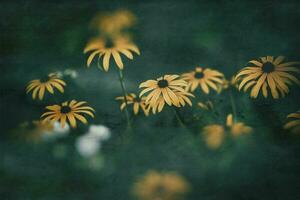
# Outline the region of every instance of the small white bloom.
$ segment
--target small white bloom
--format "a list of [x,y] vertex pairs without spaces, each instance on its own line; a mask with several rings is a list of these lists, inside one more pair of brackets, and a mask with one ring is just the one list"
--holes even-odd
[[69,134],[70,130],[70,128],[68,124],[66,122],[65,127],[62,128],[60,123],[56,121],[53,125],[53,129],[51,130],[46,131],[42,134],[44,139],[46,140],[49,139],[54,139],[67,136]]
[[72,78],[77,78],[78,75],[76,70],[68,69],[67,68],[64,72],[64,74],[70,76]]
[[96,154],[100,148],[100,144],[99,141],[89,138],[91,137],[86,137],[86,135],[85,135],[78,138],[75,145],[78,152],[81,156],[86,157],[90,157]]
[[90,125],[89,130],[86,134],[91,137],[95,138],[97,140],[106,140],[110,138],[111,133],[108,127],[107,127],[103,125]]
[[54,72],[57,77],[62,78],[63,76],[63,72],[59,71],[55,71],[57,72]]

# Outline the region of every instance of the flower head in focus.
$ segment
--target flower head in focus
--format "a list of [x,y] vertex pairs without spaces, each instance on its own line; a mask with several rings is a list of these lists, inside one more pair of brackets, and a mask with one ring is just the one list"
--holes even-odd
[[140,84],[139,88],[144,88],[139,95],[140,97],[145,96],[145,102],[155,115],[156,111],[161,112],[166,102],[170,106],[175,105],[173,106],[180,107],[185,106],[186,103],[192,106],[192,103],[188,97],[194,97],[194,95],[188,92],[183,88],[187,86],[187,84],[185,81],[179,78],[179,75],[165,75],[155,80],[149,80],[144,82]]
[[57,76],[56,74],[52,73],[41,79],[36,79],[29,82],[27,87],[26,90],[27,93],[32,92],[32,98],[35,99],[36,99],[37,95],[39,99],[42,100],[43,100],[45,92],[46,91],[47,91],[52,94],[54,94],[55,89],[56,89],[62,93],[64,93],[64,86],[66,86],[66,83]]
[[94,117],[94,109],[90,107],[85,105],[87,103],[84,101],[78,102],[75,100],[73,100],[69,102],[68,101],[64,102],[60,105],[55,105],[47,106],[46,108],[48,111],[43,114],[42,114],[41,118],[43,118],[43,123],[48,123],[48,122],[52,123],[56,121],[60,121],[62,129],[64,127],[65,127],[66,122],[68,121],[73,129],[77,126],[77,122],[76,121],[78,120],[83,123],[86,124],[88,123],[86,119],[83,115],[85,114]]
[[293,73],[300,73],[300,70],[294,66],[300,64],[300,62],[282,62],[285,58],[282,56],[278,56],[276,59],[272,56],[266,56],[258,59],[249,61],[249,66],[244,68],[236,75],[236,79],[240,79],[239,84],[239,91],[244,87],[244,92],[251,88],[250,97],[254,98],[258,97],[260,91],[262,91],[263,97],[267,98],[269,91],[275,100],[276,99],[283,97],[289,92],[289,86],[293,83],[300,85],[300,83]]

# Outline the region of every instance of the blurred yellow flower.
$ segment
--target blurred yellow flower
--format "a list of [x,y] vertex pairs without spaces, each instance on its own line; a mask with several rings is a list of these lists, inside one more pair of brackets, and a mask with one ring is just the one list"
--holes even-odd
[[207,101],[203,102],[198,102],[198,104],[197,104],[201,109],[206,110],[212,110],[214,107],[212,102],[210,101]]
[[225,138],[225,133],[229,133],[232,137],[237,137],[244,134],[248,134],[252,132],[252,127],[248,126],[241,122],[234,122],[232,114],[228,114],[226,120],[226,126],[218,124],[214,124],[205,126],[202,131],[203,137],[204,135],[204,140],[208,148],[212,149],[214,150],[219,148],[222,144]]
[[193,97],[194,95],[185,91],[184,89],[187,85],[187,84],[184,80],[180,79],[178,79],[180,75],[165,75],[162,77],[160,77],[156,80],[149,80],[144,82],[140,84],[139,88],[146,88],[141,91],[141,92],[139,96],[141,97],[146,93],[148,93],[145,100],[146,104],[149,104],[150,108],[155,115],[156,111],[161,112],[166,102],[169,106],[175,105],[174,106],[178,107],[185,106],[185,102],[192,106],[192,103],[188,97],[188,96]]
[[78,102],[75,100],[73,100],[69,102],[68,101],[64,102],[60,105],[53,105],[45,107],[50,111],[48,111],[43,114],[42,114],[41,118],[43,118],[42,122],[44,123],[48,123],[48,122],[52,123],[56,121],[60,121],[61,127],[65,127],[66,121],[68,120],[71,126],[71,127],[75,128],[77,124],[76,123],[76,119],[80,121],[85,124],[87,124],[87,120],[86,119],[82,114],[86,114],[92,117],[94,117],[94,109],[88,106],[83,105],[87,103],[84,101]]
[[18,134],[22,133],[21,137],[26,140],[30,142],[40,142],[41,139],[44,133],[52,131],[54,127],[53,123],[42,123],[41,121],[35,120],[31,122],[25,122],[20,125],[19,129]]
[[91,23],[92,27],[98,30],[103,34],[106,34],[112,36],[116,35],[119,36],[122,32],[122,31],[131,27],[136,24],[137,19],[135,15],[130,11],[125,9],[121,9],[114,12],[106,13],[101,13],[95,16]]
[[298,134],[300,134],[300,111],[297,111],[297,112],[289,114],[287,117],[287,118],[292,119],[284,125],[284,128],[287,129],[291,130],[291,132]]
[[182,76],[183,80],[187,81],[188,84],[186,88],[187,91],[191,91],[193,92],[196,88],[200,86],[203,92],[207,94],[209,93],[209,88],[211,88],[216,91],[218,91],[218,85],[224,84],[223,83],[224,75],[220,72],[216,70],[213,70],[209,68],[196,67],[194,71],[187,73],[182,74]]
[[162,173],[152,170],[147,172],[144,176],[140,177],[134,184],[133,187],[132,192],[135,197],[140,200],[180,200],[184,199],[185,194],[189,193],[190,187],[189,183],[185,179],[185,178],[178,174],[174,172],[162,172]]
[[103,67],[104,71],[108,71],[110,63],[110,60],[111,56],[114,58],[115,62],[120,70],[122,70],[124,66],[122,61],[121,54],[125,55],[128,59],[133,59],[133,55],[132,52],[134,52],[140,56],[140,52],[137,46],[124,37],[122,38],[120,37],[116,39],[112,40],[106,38],[100,37],[92,40],[88,43],[84,50],[84,54],[85,53],[91,52],[87,60],[87,66],[89,67],[96,55],[99,54],[98,59],[98,64],[101,57],[103,57]]
[[[130,105],[132,104],[133,106],[133,111],[135,115],[137,115],[139,111],[139,108],[141,108],[145,115],[148,116],[149,114],[149,110],[145,102],[146,97],[140,97],[142,98],[137,97],[134,93],[129,93],[131,94],[126,95],[127,104]],[[124,96],[119,96],[121,97],[116,97],[116,100],[120,100],[121,102],[121,104],[120,109],[123,110],[126,106],[126,104]]]
[[252,88],[250,96],[256,99],[261,89],[264,97],[267,98],[268,96],[268,87],[271,92],[273,98],[277,100],[280,96],[284,97],[289,91],[288,85],[290,85],[294,82],[300,84],[299,80],[291,73],[293,72],[300,73],[300,70],[293,66],[300,64],[300,62],[288,62],[284,63],[283,60],[286,59],[282,56],[278,56],[276,59],[272,56],[265,56],[267,57],[262,57],[256,60],[249,60],[250,66],[244,68],[236,75],[236,79],[240,78],[239,87],[240,91],[244,86],[244,93],[250,88]]
[[204,139],[206,144],[208,148],[213,149],[217,149],[222,145],[224,138],[225,134],[225,130],[223,126],[222,125],[214,124],[213,125],[209,125],[204,127],[202,132],[203,132]]
[[66,83],[62,80],[52,73],[45,77],[40,79],[36,79],[29,82],[27,88],[26,87],[26,92],[28,93],[32,91],[32,98],[34,99],[38,96],[41,101],[44,97],[45,91],[47,91],[53,94],[55,88],[61,92],[62,93],[64,93],[64,86],[66,86]]

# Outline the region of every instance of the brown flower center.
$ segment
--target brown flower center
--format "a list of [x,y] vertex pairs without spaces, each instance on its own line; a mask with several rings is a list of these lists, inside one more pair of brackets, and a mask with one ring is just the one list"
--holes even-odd
[[195,72],[194,76],[196,79],[200,79],[204,77],[204,73],[202,72]]
[[60,111],[62,112],[60,113],[66,114],[70,112],[71,110],[72,109],[68,106],[62,106]]
[[267,63],[264,63],[262,67],[262,71],[266,73],[270,73],[274,71],[275,69],[275,68],[274,64],[270,62],[265,62]]
[[43,77],[39,79],[41,83],[44,83],[49,81],[50,79],[50,77],[48,76],[43,76]]
[[115,46],[113,40],[111,39],[107,39],[105,45],[106,48],[113,48]]
[[163,79],[164,80],[159,80],[158,83],[157,83],[159,88],[164,88],[168,87],[169,83],[168,85],[168,81]]

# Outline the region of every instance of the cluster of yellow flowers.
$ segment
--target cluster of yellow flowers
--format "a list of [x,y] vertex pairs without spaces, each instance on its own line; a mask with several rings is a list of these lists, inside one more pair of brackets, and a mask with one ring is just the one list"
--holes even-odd
[[[107,72],[111,64],[111,56],[119,70],[120,81],[123,95],[115,99],[121,102],[120,110],[125,110],[128,122],[130,121],[128,111],[129,106],[133,106],[133,112],[136,116],[141,109],[147,117],[151,112],[155,114],[162,111],[165,105],[177,107],[192,106],[192,102],[191,97],[196,97],[193,93],[199,87],[204,95],[208,95],[212,90],[220,94],[224,90],[230,87],[236,88],[245,92],[250,90],[250,97],[257,98],[260,92],[265,99],[271,95],[274,99],[286,96],[289,91],[289,86],[296,82],[299,86],[300,82],[295,75],[295,73],[300,73],[300,70],[296,67],[300,62],[284,62],[285,57],[281,56],[276,57],[270,56],[262,57],[258,59],[249,61],[249,66],[242,69],[228,81],[223,73],[215,69],[197,66],[194,70],[180,75],[174,74],[168,74],[140,83],[139,88],[143,88],[138,95],[134,93],[127,93],[125,86],[123,73],[124,67],[123,61],[124,57],[132,60],[134,53],[140,56],[140,51],[133,41],[127,30],[136,24],[136,18],[130,11],[124,10],[119,10],[115,12],[97,15],[92,22],[92,26],[98,30],[98,35],[90,40],[84,49],[84,53],[89,53],[87,60],[87,67],[90,67],[93,61],[97,57],[97,66]],[[81,114],[86,114],[94,118],[94,110],[90,107],[82,105],[86,103],[73,100],[70,102],[64,102],[60,105],[47,106],[47,112],[42,115],[43,122],[60,120],[62,127],[68,120],[72,127],[76,127],[76,119],[87,124],[87,120]],[[32,92],[32,98],[42,100],[46,91],[52,94],[57,90],[63,94],[66,83],[54,74],[50,74],[46,78],[33,80],[27,85],[27,93]],[[299,120],[299,113],[289,115],[289,117],[297,118],[285,125],[285,128],[292,128],[299,132]],[[198,102],[199,107],[206,110],[213,109],[213,103],[209,101],[205,102]]]
[[132,190],[132,194],[136,197],[141,200],[182,200],[186,194],[191,189],[190,185],[185,178],[175,172],[159,172],[154,170],[150,170],[143,176],[139,178],[133,186]]

